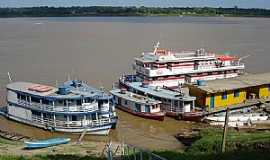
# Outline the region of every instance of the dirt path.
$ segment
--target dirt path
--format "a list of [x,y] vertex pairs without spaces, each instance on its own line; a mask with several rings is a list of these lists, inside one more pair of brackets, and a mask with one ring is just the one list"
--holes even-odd
[[[70,142],[69,144],[65,144],[46,148],[30,150],[25,149],[24,146],[23,142],[15,142],[3,139],[0,139],[0,153],[3,155],[25,155],[29,156],[36,155],[57,154],[66,154],[87,155],[91,155],[100,156],[102,153],[106,144],[105,142],[84,142],[80,144],[78,144],[75,142]],[[114,142],[113,143],[115,147],[119,144],[115,142]]]

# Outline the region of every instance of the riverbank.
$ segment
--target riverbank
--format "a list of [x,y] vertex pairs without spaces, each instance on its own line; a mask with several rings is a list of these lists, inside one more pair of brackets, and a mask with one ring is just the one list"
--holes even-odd
[[215,129],[211,128],[209,129],[205,129],[200,132],[200,139],[194,142],[191,146],[186,148],[185,152],[182,153],[170,151],[165,151],[155,152],[159,155],[171,160],[185,159],[187,160],[191,159],[193,160],[202,159],[206,160],[215,159],[225,160],[234,159],[242,160],[257,159],[270,159],[270,152],[269,154],[270,146],[270,132],[268,131],[240,132],[233,129],[230,129],[227,136],[226,147],[226,152],[221,154],[222,129]]
[[132,6],[128,7],[112,6],[97,6],[81,7],[77,6],[71,7],[54,7],[43,6],[39,7],[35,7],[15,8],[0,8],[0,17],[74,17],[78,16],[82,17],[87,16],[209,16],[214,17],[212,16],[241,17],[270,17],[270,9],[264,9],[252,8],[248,9],[233,7],[235,8],[224,8],[218,7],[220,8],[204,7],[162,7],[164,8],[158,7],[136,7]]
[[[68,144],[51,147],[47,148],[31,150],[28,150],[24,148],[24,144],[23,142],[15,141],[11,141],[6,139],[0,138],[0,155],[11,156],[11,155],[16,156],[26,156],[26,157],[30,156],[41,155],[56,155],[60,154],[65,155],[88,156],[90,155],[96,157],[100,157],[103,153],[106,143],[104,142],[91,142],[87,141],[82,143],[71,142]],[[114,144],[118,144],[115,141]]]
[[[202,138],[196,141],[189,147],[183,152],[173,151],[168,150],[154,151],[154,153],[163,157],[169,160],[176,160],[180,159],[187,160],[195,160],[199,159],[210,160],[214,159],[225,160],[233,159],[244,160],[255,159],[257,160],[270,159],[270,153],[269,155],[270,145],[270,136],[269,131],[244,132],[240,132],[233,130],[229,130],[227,138],[226,153],[220,153],[222,134],[222,129],[217,129],[209,128],[201,130],[200,135]],[[79,144],[72,142],[69,144],[34,150],[25,150],[22,142],[15,142],[0,138],[0,152],[1,154],[0,159],[9,160],[25,159],[28,160],[43,160],[52,159],[56,160],[61,159],[70,159],[75,160],[86,159],[101,160],[105,159],[103,155],[106,142],[86,142]],[[114,146],[118,146],[116,142],[114,142]],[[116,150],[116,147],[111,150]]]

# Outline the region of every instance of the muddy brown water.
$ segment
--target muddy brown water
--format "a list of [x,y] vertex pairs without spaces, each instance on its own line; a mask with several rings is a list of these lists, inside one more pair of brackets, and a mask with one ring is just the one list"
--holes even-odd
[[[4,105],[5,97],[5,85],[8,83],[7,72],[11,72],[13,81],[29,81],[54,85],[67,79],[68,75],[72,78],[78,78],[84,80],[97,87],[104,86],[108,91],[111,87],[113,82],[123,73],[132,73],[131,63],[134,57],[139,55],[144,51],[152,50],[154,42],[160,41],[162,47],[172,49],[190,49],[204,47],[209,50],[220,53],[231,53],[241,57],[250,54],[251,56],[244,60],[248,72],[268,72],[270,67],[270,47],[269,43],[270,39],[270,20],[263,18],[237,18],[215,17],[107,17],[91,17],[59,18],[20,18],[0,19],[0,82],[1,104]],[[116,130],[113,130],[108,137],[94,136],[86,136],[85,140],[92,141],[106,141],[110,139],[153,149],[181,149],[182,145],[172,136],[183,129],[193,127],[195,124],[175,120],[167,117],[164,122],[159,122],[135,117],[122,111],[118,111],[119,119],[119,123]],[[1,116],[0,121],[0,128],[2,129],[16,132],[37,138],[45,138],[53,136],[63,136],[63,134],[54,133],[46,131],[11,121],[10,122]],[[64,135],[76,139],[79,135],[64,134]]]

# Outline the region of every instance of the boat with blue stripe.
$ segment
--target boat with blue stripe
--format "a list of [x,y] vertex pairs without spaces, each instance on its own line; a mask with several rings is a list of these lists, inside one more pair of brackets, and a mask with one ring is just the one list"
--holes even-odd
[[110,130],[111,129],[116,127],[117,119],[115,108],[111,95],[102,90],[94,88],[86,83],[78,80],[70,80],[56,87],[27,82],[14,82],[7,85],[7,116],[11,119],[34,126],[55,131],[75,133],[80,133],[86,130],[87,134],[108,135]]
[[28,141],[24,142],[25,144],[25,148],[29,149],[33,149],[44,148],[58,145],[65,144],[69,143],[71,139],[69,138],[52,138],[50,139],[43,140],[33,141]]

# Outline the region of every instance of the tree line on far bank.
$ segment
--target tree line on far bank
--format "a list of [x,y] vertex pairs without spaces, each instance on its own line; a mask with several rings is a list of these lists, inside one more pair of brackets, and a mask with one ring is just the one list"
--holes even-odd
[[15,8],[0,8],[0,17],[53,17],[57,16],[61,17],[70,16],[225,16],[248,17],[270,17],[270,9],[263,9],[253,8],[247,9],[239,8],[236,6],[233,8],[224,8],[218,7],[220,8],[202,7],[170,7],[166,8],[154,7],[123,7],[101,6],[79,7],[54,7],[43,6],[39,7],[35,7]]

